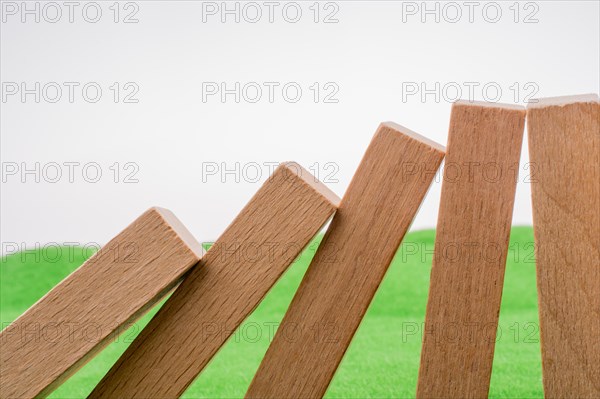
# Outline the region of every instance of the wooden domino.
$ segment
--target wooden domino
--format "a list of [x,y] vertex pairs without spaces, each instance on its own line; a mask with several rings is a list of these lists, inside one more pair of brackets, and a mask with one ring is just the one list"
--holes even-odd
[[462,102],[453,104],[449,133],[430,282],[417,391],[417,398],[486,398],[488,395],[510,230],[526,110],[519,106]]
[[180,282],[182,277],[200,258],[202,249],[200,245],[170,211],[154,207],[142,215],[42,298],[14,322],[0,333],[0,342],[2,353],[0,357],[1,373],[0,398],[23,398],[44,397],[81,367],[126,327],[139,317]]
[[90,398],[110,397],[121,398],[176,398],[181,395],[235,330],[254,309],[287,268],[334,213],[339,201],[337,196],[297,164],[289,163],[279,167],[251,200],[154,317],[91,394]]
[[323,396],[343,356],[419,207],[444,156],[443,147],[401,126],[386,122],[380,126],[368,149],[312,262],[246,394],[247,398],[314,398]]
[[544,392],[547,398],[600,398],[600,104],[597,95],[577,96],[541,99],[528,106],[528,131],[530,160],[532,167],[532,193],[540,324]]

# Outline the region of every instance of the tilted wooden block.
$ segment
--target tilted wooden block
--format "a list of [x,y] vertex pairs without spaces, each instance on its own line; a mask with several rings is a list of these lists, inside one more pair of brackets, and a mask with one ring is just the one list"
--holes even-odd
[[524,107],[462,102],[454,103],[451,115],[447,151],[430,282],[417,391],[417,398],[486,398],[488,394],[509,239],[525,115]]
[[82,366],[128,325],[134,321],[171,290],[181,279],[182,275],[199,261],[201,253],[201,246],[170,211],[154,207],[142,215],[42,298],[13,323],[0,333],[1,364],[0,398],[23,398],[44,397]]
[[528,127],[530,159],[532,166],[532,191],[541,341],[542,348],[543,384],[546,398],[600,398],[600,105],[597,95],[578,96],[542,99],[528,107]]
[[444,156],[443,147],[393,123],[385,123],[380,126],[367,151],[330,225],[246,395],[251,398],[313,398],[323,396],[341,360],[420,205]]
[[256,194],[183,282],[90,395],[90,398],[175,398],[180,396],[234,331],[255,308],[281,275],[334,213],[339,200],[333,193],[297,164],[281,165]]

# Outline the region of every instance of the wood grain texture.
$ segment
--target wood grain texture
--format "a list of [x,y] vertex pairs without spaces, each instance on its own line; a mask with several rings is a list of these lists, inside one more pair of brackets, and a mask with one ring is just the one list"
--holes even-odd
[[181,395],[235,330],[254,309],[278,279],[336,210],[339,198],[297,164],[290,163],[279,167],[261,188],[183,282],[90,395],[90,398],[175,398]]
[[323,396],[412,220],[416,213],[444,156],[443,147],[396,124],[386,123],[380,126],[367,151],[329,227],[246,395],[250,398],[314,398]]
[[490,380],[514,200],[525,119],[525,108],[496,104],[457,102],[452,109],[448,141],[430,282],[417,391],[417,398],[487,398]]
[[0,398],[23,398],[44,397],[71,375],[128,326],[171,290],[181,279],[184,273],[197,263],[201,255],[201,246],[169,211],[153,207],[141,216],[36,303],[14,322],[0,333],[1,365]]
[[600,398],[600,106],[597,95],[543,99],[528,108],[528,129],[530,160],[534,169],[532,191],[540,322],[544,392],[546,398]]

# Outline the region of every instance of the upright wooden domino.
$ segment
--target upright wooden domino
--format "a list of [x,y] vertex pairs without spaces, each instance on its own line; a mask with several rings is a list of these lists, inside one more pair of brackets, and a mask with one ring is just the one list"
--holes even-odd
[[201,246],[170,211],[153,207],[141,216],[36,303],[20,317],[0,333],[0,371],[0,398],[23,398],[44,397],[82,366],[101,349],[126,326],[133,322],[175,286],[186,271],[198,262],[201,252]]
[[506,106],[498,104],[460,102],[454,104],[451,115],[447,151],[430,282],[417,391],[417,398],[484,398],[488,395],[510,230],[526,110],[519,106]]
[[532,165],[532,193],[538,291],[544,391],[547,398],[600,398],[600,105],[597,94],[579,96],[542,99],[528,107],[528,129],[530,160]]
[[417,211],[444,156],[443,147],[401,126],[386,122],[379,127],[329,227],[246,395],[249,398],[317,398],[323,396],[407,230]]
[[297,164],[289,163],[279,167],[261,188],[183,282],[90,395],[91,398],[176,398],[181,395],[240,324],[255,308],[273,285],[336,210],[339,200],[336,195]]

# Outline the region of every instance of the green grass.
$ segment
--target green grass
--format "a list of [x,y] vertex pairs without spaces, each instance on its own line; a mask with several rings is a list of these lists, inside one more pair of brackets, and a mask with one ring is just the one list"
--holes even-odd
[[[405,398],[414,397],[419,364],[422,326],[427,298],[431,260],[435,231],[427,230],[409,233],[390,268],[327,393],[327,398]],[[541,366],[533,252],[533,236],[531,227],[516,227],[512,230],[491,386],[490,397],[533,398],[542,397]],[[281,319],[297,288],[318,244],[316,239],[276,285],[256,310],[236,332],[184,395],[185,398],[239,398],[243,396],[266,350],[275,327]],[[40,253],[15,254],[2,259],[0,271],[0,321],[4,327],[83,262],[92,253],[76,248],[64,248],[62,256],[48,254],[35,258]],[[50,398],[81,398],[87,395],[157,310],[160,304],[52,394]],[[58,257],[59,261],[47,261]]]

